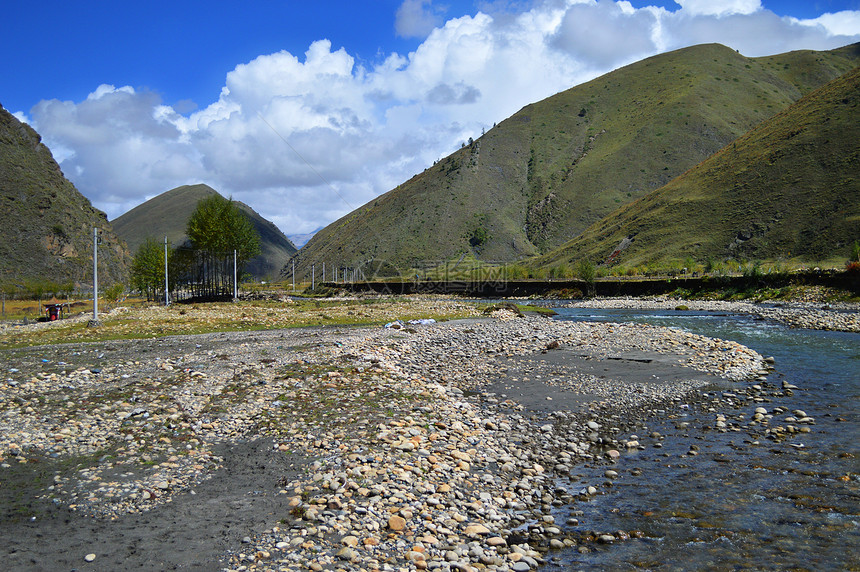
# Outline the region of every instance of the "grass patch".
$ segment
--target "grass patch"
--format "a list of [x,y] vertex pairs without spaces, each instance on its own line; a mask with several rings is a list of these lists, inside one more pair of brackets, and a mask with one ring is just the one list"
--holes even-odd
[[431,299],[411,298],[377,298],[368,300],[304,300],[296,302],[257,301],[251,302],[194,304],[190,305],[136,307],[99,316],[102,325],[91,329],[84,321],[63,321],[24,328],[11,328],[0,334],[0,348],[26,347],[36,345],[153,338],[168,336],[241,331],[258,331],[300,327],[327,326],[379,325],[398,319],[406,320],[424,318],[443,320],[477,315],[474,305],[463,303],[434,304]]

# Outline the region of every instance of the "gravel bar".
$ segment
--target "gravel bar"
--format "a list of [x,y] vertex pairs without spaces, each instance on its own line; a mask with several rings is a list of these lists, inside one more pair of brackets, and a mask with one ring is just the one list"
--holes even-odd
[[525,571],[541,566],[549,551],[583,542],[552,517],[552,508],[597,493],[600,484],[583,488],[579,498],[558,487],[556,482],[584,462],[610,463],[641,444],[624,429],[629,420],[683,407],[689,397],[708,388],[742,387],[738,382],[766,375],[769,367],[762,356],[740,344],[647,325],[561,322],[500,309],[485,317],[395,328],[322,327],[57,345],[4,350],[4,377],[0,385],[0,501],[5,518],[0,526],[9,569],[361,570],[469,570]]

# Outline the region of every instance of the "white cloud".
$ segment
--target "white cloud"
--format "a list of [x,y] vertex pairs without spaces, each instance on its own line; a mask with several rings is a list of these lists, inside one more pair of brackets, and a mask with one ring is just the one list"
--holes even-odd
[[[829,49],[860,40],[857,11],[802,21],[775,16],[756,1],[699,2],[684,0],[676,11],[605,0],[546,0],[515,11],[515,4],[493,3],[491,12],[451,19],[420,34],[425,40],[410,54],[390,54],[380,63],[363,68],[344,48],[333,51],[329,40],[315,41],[301,57],[281,50],[240,64],[227,74],[217,102],[197,111],[165,105],[156,92],[101,84],[82,102],[43,100],[31,110],[30,123],[39,131],[78,188],[112,218],[169,188],[201,181],[248,204],[288,233],[307,232],[326,224],[405,181],[483,130],[524,106],[615,68],[658,52],[703,42],[721,42],[751,57],[797,49]],[[430,2],[406,1],[398,12],[398,33],[408,36],[409,27],[440,13]]]
[[424,38],[441,23],[441,14],[433,9],[432,4],[432,0],[405,0],[398,9],[395,16],[395,28],[397,35],[406,38]]
[[24,113],[20,111],[16,111],[11,114],[19,121],[23,123],[25,123],[29,125],[31,123],[31,119],[27,117]]
[[607,68],[654,53],[656,46],[652,38],[652,31],[657,23],[657,15],[653,12],[645,10],[633,10],[628,2],[620,5],[610,0],[602,0],[595,4],[580,4],[571,6],[566,12],[555,40],[557,46],[567,52],[572,53],[596,66]]
[[804,26],[816,27],[820,26],[830,34],[835,36],[856,37],[860,31],[860,11],[839,11],[841,12],[824,14],[817,18],[813,19],[801,20],[791,19],[797,23]]
[[135,93],[133,88],[129,86],[124,86],[118,89],[114,85],[102,84],[94,91],[87,95],[87,100],[94,101],[102,98],[107,95],[121,92],[131,94]]
[[697,16],[723,16],[735,14],[751,14],[761,10],[761,5],[760,0],[675,0],[676,3],[681,6],[684,12],[690,15]]

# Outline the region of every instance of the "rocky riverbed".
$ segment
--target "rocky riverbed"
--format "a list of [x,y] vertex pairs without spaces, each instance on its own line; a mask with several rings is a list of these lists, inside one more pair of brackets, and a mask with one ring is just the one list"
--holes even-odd
[[390,328],[325,327],[69,344],[3,350],[4,369],[0,395],[0,493],[4,514],[2,541],[9,566],[20,569],[371,570],[529,570],[545,562],[549,550],[609,540],[600,534],[580,538],[552,517],[552,509],[598,493],[602,483],[589,484],[575,495],[556,485],[580,463],[611,463],[650,437],[635,434],[638,419],[684,406],[704,388],[738,386],[733,398],[749,390],[743,382],[768,373],[763,357],[739,344],[651,326],[559,322],[540,317],[519,317],[503,308],[484,318]]

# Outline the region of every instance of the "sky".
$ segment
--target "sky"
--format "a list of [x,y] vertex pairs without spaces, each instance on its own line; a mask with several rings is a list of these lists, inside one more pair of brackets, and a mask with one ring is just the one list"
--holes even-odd
[[207,183],[224,195],[245,202],[288,234],[306,233],[330,223],[415,175],[526,105],[645,57],[695,44],[719,42],[753,58],[800,49],[827,50],[860,41],[860,0],[341,0],[149,1],[145,2],[12,0],[4,5],[0,43],[0,104],[39,132],[66,175],[87,198],[112,219],[155,196],[183,184]]

